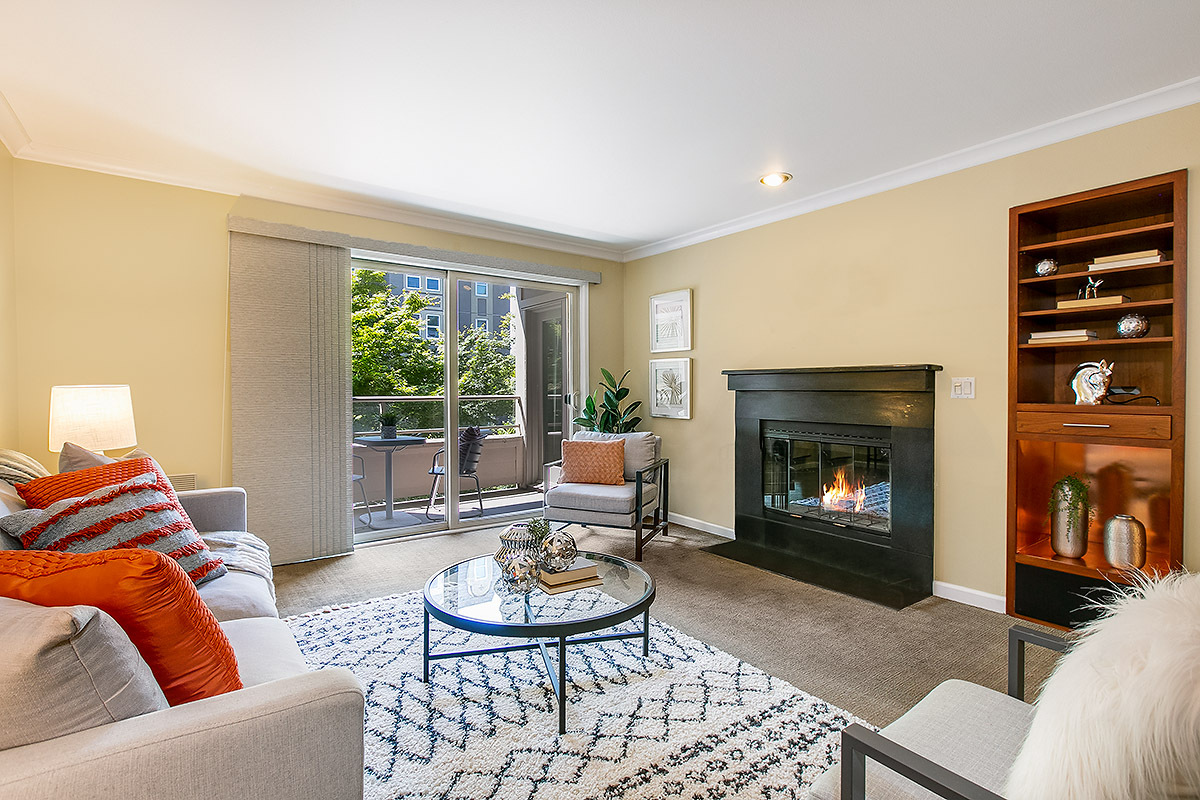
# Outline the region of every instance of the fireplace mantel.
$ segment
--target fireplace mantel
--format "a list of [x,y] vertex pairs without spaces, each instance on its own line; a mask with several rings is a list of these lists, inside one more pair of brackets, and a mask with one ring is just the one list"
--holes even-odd
[[[931,594],[933,557],[933,438],[935,377],[942,367],[932,364],[725,370],[731,390],[736,391],[735,494],[735,541],[709,547],[711,552],[895,607],[902,607]],[[887,536],[867,527],[826,522],[806,512],[800,515],[784,496],[799,484],[771,488],[772,500],[764,503],[764,439],[790,428],[782,423],[800,423],[798,436],[836,441],[838,437],[865,436],[882,441],[890,459],[891,525]]]

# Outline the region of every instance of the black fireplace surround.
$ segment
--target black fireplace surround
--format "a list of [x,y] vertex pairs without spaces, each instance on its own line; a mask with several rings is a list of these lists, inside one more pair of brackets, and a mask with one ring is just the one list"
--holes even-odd
[[750,370],[726,370],[730,390],[736,391],[735,480],[735,540],[707,548],[710,552],[899,609],[931,595],[933,575],[933,500],[934,386],[939,365],[912,365]]

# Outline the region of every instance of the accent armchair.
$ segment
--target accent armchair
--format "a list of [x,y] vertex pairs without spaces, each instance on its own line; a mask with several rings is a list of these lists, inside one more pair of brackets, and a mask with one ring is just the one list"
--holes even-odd
[[574,440],[625,439],[624,485],[610,485],[561,482],[561,460],[545,465],[544,518],[549,521],[604,527],[632,529],[635,535],[635,560],[642,561],[643,546],[657,535],[667,530],[669,504],[669,460],[660,457],[661,438],[649,432],[617,434],[583,431],[575,433]]

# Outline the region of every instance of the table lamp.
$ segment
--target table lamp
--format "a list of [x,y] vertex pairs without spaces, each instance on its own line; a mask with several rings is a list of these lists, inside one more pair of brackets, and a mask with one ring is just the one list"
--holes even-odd
[[55,386],[51,388],[49,426],[49,451],[60,453],[66,441],[94,451],[133,447],[137,444],[130,389],[129,385],[85,385],[81,386]]

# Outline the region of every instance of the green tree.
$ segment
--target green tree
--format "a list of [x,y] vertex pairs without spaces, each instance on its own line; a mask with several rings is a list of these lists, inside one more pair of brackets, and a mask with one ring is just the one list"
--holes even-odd
[[[460,395],[515,394],[515,357],[512,353],[512,314],[504,316],[499,331],[488,331],[482,328],[471,328],[460,330],[458,347]],[[461,404],[461,424],[493,426],[506,422],[510,424],[515,423],[512,401],[505,400],[489,401],[466,401]]]

